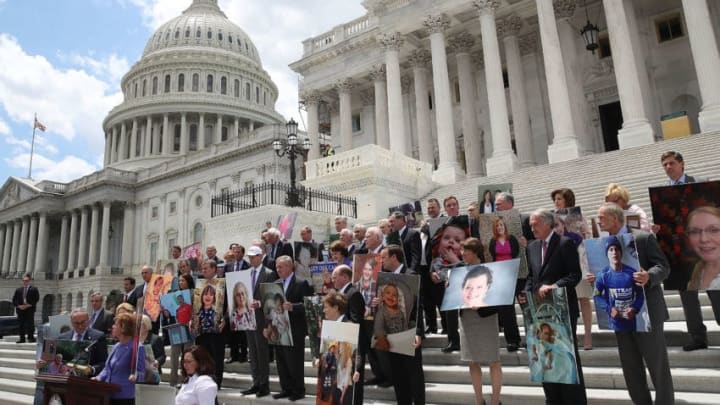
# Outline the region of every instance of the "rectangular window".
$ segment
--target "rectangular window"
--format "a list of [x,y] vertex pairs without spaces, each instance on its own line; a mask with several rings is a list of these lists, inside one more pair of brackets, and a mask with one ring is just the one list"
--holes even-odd
[[248,189],[252,188],[254,186],[254,182],[252,181],[246,181],[244,185],[245,188]]
[[151,208],[151,219],[157,219],[159,215],[159,208],[156,206],[155,206]]
[[172,247],[176,245],[176,239],[174,238],[169,238],[168,241],[168,248],[167,253],[168,251],[167,258],[170,259],[172,258]]
[[655,23],[658,41],[660,43],[669,41],[686,36],[685,35],[682,20],[680,14],[675,14],[655,20]]
[[152,263],[156,263],[157,261],[157,254],[158,242],[154,241],[150,243],[150,258],[149,262]]
[[604,58],[612,56],[612,53],[608,33],[604,32],[599,34],[598,39],[598,50],[599,58]]
[[221,141],[223,142],[228,140],[228,127],[223,126],[221,129]]
[[169,204],[169,213],[171,214],[175,214],[177,210],[177,202],[175,201],[171,201]]
[[361,118],[359,114],[354,114],[356,115],[352,115],[352,130],[353,132],[357,132],[361,131]]

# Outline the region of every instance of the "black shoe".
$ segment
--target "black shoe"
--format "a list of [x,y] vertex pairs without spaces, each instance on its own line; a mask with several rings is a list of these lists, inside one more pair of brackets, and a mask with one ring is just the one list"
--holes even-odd
[[291,393],[285,391],[281,391],[281,392],[272,395],[273,399],[279,399],[291,397]]
[[269,386],[265,385],[261,387],[260,387],[256,394],[256,398],[264,397],[265,396],[270,395],[270,393]]
[[424,330],[425,334],[436,334],[438,333],[437,328],[429,328],[429,327]]
[[460,349],[459,344],[449,343],[445,348],[441,349],[443,353],[451,353],[455,351],[459,351]]
[[21,339],[15,342],[18,344],[25,343],[26,343],[26,340],[25,339]]
[[258,393],[260,390],[260,388],[258,386],[254,385],[247,389],[241,392],[244,395],[250,395]]
[[519,349],[519,345],[515,343],[508,343],[506,347],[508,352],[515,352]]
[[384,381],[377,382],[376,386],[383,388],[388,388],[393,386],[392,382],[383,380]]
[[225,364],[231,364],[231,363],[239,361],[237,358],[231,358],[233,357],[225,359]]
[[305,398],[305,394],[293,394],[288,397],[288,399],[291,401],[296,401]]
[[692,342],[694,343],[688,344],[683,346],[683,350],[686,351],[691,351],[703,349],[707,349],[708,347],[707,343],[701,342]]

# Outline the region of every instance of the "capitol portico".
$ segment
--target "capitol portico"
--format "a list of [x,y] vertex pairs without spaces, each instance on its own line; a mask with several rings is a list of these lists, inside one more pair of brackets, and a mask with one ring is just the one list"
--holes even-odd
[[[323,132],[331,134],[336,151],[345,152],[369,143],[433,165],[433,182],[451,184],[466,176],[496,175],[539,164],[571,160],[589,154],[650,144],[663,137],[660,117],[685,111],[693,134],[720,130],[720,59],[716,32],[720,11],[717,2],[685,0],[639,1],[617,0],[442,0],[365,0],[366,15],[303,42],[304,55],[290,66],[303,76],[300,94],[308,113],[308,136],[314,144]],[[579,31],[589,22],[599,25],[595,52],[588,52]]]

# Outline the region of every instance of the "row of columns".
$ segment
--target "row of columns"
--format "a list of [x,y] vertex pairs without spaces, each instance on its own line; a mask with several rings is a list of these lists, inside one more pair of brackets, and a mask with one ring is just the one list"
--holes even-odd
[[3,251],[0,255],[0,269],[3,277],[20,277],[26,273],[33,274],[45,271],[47,264],[47,253],[49,236],[47,214],[43,213],[37,213],[13,220],[0,225],[0,247]]
[[58,272],[95,268],[100,269],[110,269],[109,252],[111,201],[104,202],[82,207],[62,216],[58,262]]
[[[167,156],[177,153],[174,149],[175,126],[178,121],[170,121],[170,114],[164,114],[161,120],[148,115],[145,120],[145,125],[141,127],[141,121],[138,117],[131,120],[130,127],[126,121],[113,126],[106,134],[105,155],[105,165],[140,157],[146,157],[154,155]],[[250,133],[255,130],[255,122],[250,120],[247,126],[241,128],[240,117],[235,117],[225,122],[222,114],[212,114],[216,119],[213,129],[212,143],[216,144],[222,142],[222,128],[224,122],[232,123],[232,132],[228,133],[228,138],[238,138],[241,131]],[[190,150],[189,128],[187,112],[181,112],[180,117],[180,154],[187,154]],[[205,148],[205,128],[206,116],[211,114],[198,113],[196,150],[201,150]],[[211,122],[208,118],[207,122]]]

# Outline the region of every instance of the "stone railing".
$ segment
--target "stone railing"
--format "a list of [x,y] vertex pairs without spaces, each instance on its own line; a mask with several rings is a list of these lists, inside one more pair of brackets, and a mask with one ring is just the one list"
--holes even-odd
[[395,153],[373,144],[369,144],[331,156],[307,162],[307,170],[306,175],[307,181],[333,175],[367,167],[377,168],[387,173],[400,173],[406,176],[425,178],[430,178],[432,174],[432,165]]
[[107,167],[102,170],[98,171],[86,176],[82,177],[67,184],[66,192],[71,192],[88,186],[97,182],[112,181],[130,184],[135,184],[138,175],[135,173]]
[[304,52],[302,57],[306,57],[331,47],[348,39],[366,32],[377,26],[377,19],[369,15],[366,15],[349,22],[335,27],[331,30],[315,37],[303,41]]
[[36,187],[44,192],[59,194],[64,194],[67,188],[67,184],[63,183],[56,182],[48,180],[43,180],[36,185]]

